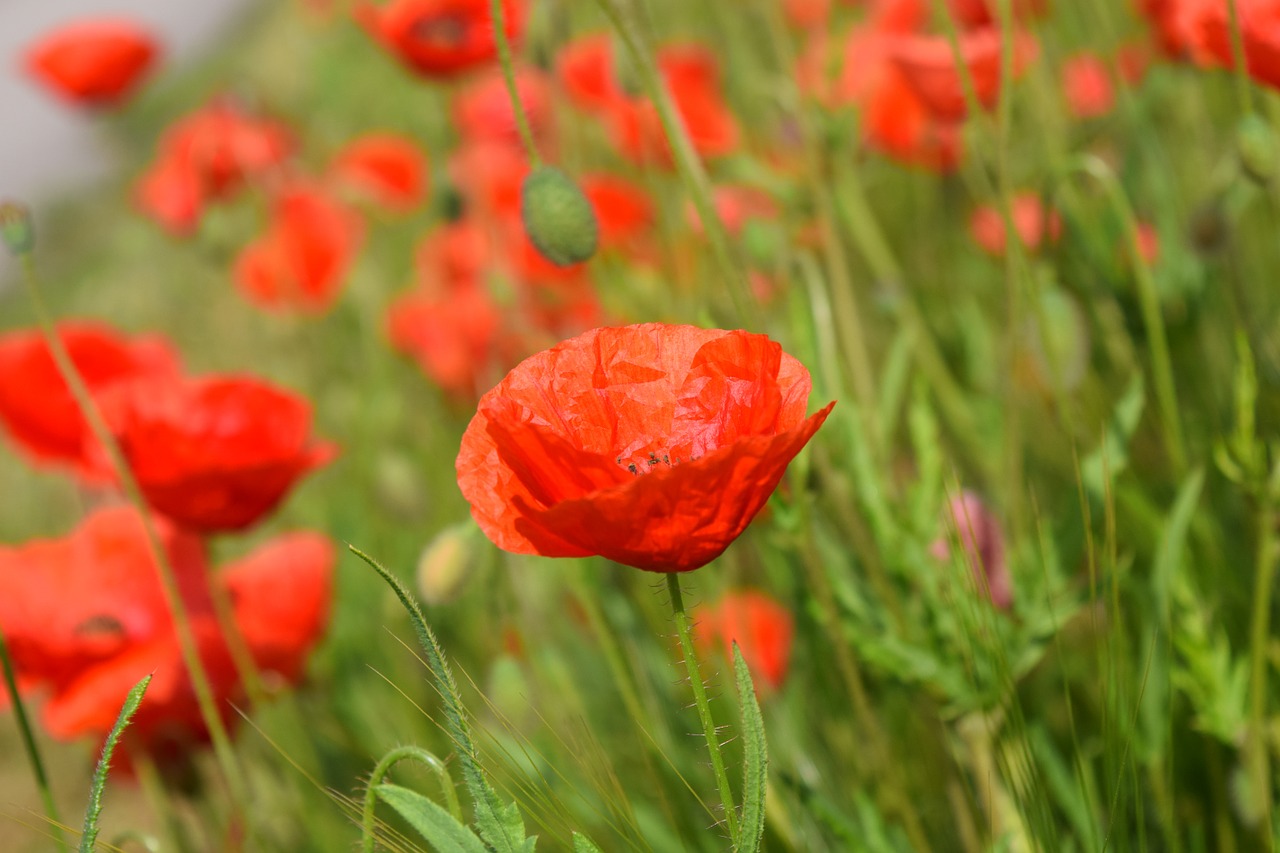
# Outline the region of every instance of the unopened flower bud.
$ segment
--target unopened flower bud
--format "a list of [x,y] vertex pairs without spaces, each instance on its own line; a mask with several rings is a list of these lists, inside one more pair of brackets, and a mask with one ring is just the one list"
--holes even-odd
[[1269,124],[1256,114],[1249,114],[1243,118],[1237,129],[1237,149],[1241,165],[1246,173],[1259,184],[1266,184],[1276,175],[1278,163],[1278,154],[1276,137]]
[[565,172],[553,167],[543,166],[536,169],[525,178],[522,188],[522,218],[527,233],[540,254],[557,266],[567,266],[587,260],[595,253],[598,240],[598,226],[593,206],[578,186]]
[[416,572],[416,585],[421,598],[429,605],[447,604],[457,597],[474,571],[481,546],[479,529],[474,523],[467,521],[449,527],[439,533],[423,552],[419,559]]
[[35,241],[34,229],[30,213],[27,207],[19,203],[6,201],[0,204],[0,237],[14,256],[23,256],[33,249]]

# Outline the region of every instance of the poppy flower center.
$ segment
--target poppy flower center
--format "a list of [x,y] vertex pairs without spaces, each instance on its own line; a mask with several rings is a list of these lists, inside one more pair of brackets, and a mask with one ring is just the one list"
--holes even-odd
[[412,38],[426,47],[438,49],[451,49],[459,47],[464,41],[467,33],[467,23],[461,16],[454,14],[447,14],[422,18],[415,22],[409,30]]

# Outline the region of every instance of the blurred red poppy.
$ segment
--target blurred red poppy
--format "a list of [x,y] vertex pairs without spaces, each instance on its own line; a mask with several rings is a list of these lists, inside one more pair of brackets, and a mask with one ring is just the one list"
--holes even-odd
[[100,106],[115,104],[126,98],[138,85],[158,55],[158,47],[152,36],[143,28],[128,20],[103,18],[75,21],[46,34],[28,48],[25,59],[27,69],[36,79],[67,100],[81,105]]
[[293,310],[314,315],[327,310],[337,297],[363,237],[363,224],[358,216],[317,186],[299,183],[280,191],[273,201],[272,221],[267,232],[242,250],[235,264],[234,275],[237,286],[254,303],[268,310]]
[[456,396],[474,400],[480,381],[492,362],[495,347],[503,324],[498,308],[482,288],[474,287],[435,297],[420,290],[407,293],[392,303],[387,313],[387,333],[393,348],[413,357],[425,374],[444,390]]
[[769,689],[778,689],[784,682],[789,668],[794,630],[792,615],[785,607],[764,594],[752,589],[727,593],[714,605],[697,607],[694,612],[697,629],[696,639],[704,649],[712,650],[719,646],[729,661],[733,660],[732,647],[735,641],[755,680],[762,680]]
[[[1247,71],[1256,82],[1274,88],[1280,88],[1280,4],[1275,0],[1235,0]],[[1181,9],[1171,11],[1181,21],[1193,54],[1203,64],[1218,64],[1234,69],[1235,64],[1231,43],[1231,19],[1227,2],[1184,2]]]
[[[102,481],[110,477],[80,409],[63,379],[41,334],[35,331],[17,331],[0,336],[0,422],[16,444],[32,461],[70,466],[80,476],[91,481]],[[59,323],[57,333],[95,400],[102,405],[109,399],[126,393],[137,379],[178,376],[180,359],[170,344],[155,334],[128,339],[106,325],[89,320]]]
[[315,442],[310,435],[311,408],[303,398],[252,377],[214,376],[150,383],[108,413],[108,419],[144,495],[152,508],[185,527],[209,533],[247,528],[277,506],[298,478],[335,458],[335,445]]
[[630,566],[658,572],[689,571],[706,564],[725,550],[762,508],[790,462],[824,422],[834,403],[806,420],[805,411],[811,383],[807,369],[764,335],[661,324],[595,329],[525,360],[484,396],[464,436],[456,465],[459,485],[476,521],[493,542],[505,550],[549,556],[599,555]]
[[831,11],[832,4],[831,0],[784,0],[783,9],[788,23],[799,29],[813,29],[822,27],[828,22]]
[[279,167],[292,153],[295,145],[293,136],[285,126],[273,120],[251,115],[231,98],[221,97],[172,124],[161,138],[157,160],[140,179],[135,192],[135,200],[139,208],[172,233],[186,234],[195,229],[206,202],[232,194],[247,180],[255,179]]
[[[68,739],[87,734],[102,738],[109,731],[128,691],[145,675],[154,672],[154,680],[125,737],[125,753],[141,748],[161,762],[186,757],[191,745],[208,737],[182,657],[175,630],[141,520],[133,509],[119,506],[97,511],[66,538],[0,551],[0,621],[26,687],[47,686],[52,694],[43,709],[43,723],[54,737]],[[305,659],[328,623],[335,552],[331,542],[318,534],[296,533],[279,537],[211,577],[231,598],[236,625],[260,674],[294,682],[301,676]],[[240,680],[212,607],[202,541],[159,522],[159,531],[176,573],[202,661],[224,720],[235,720],[232,704],[244,701]]]
[[[364,1],[355,7],[355,16],[370,34],[410,69],[423,76],[437,78],[453,76],[487,64],[497,58],[489,0],[392,0],[381,7]],[[526,16],[526,0],[502,0],[507,37],[514,42],[519,41],[523,33]]]
[[[454,125],[460,134],[468,140],[482,139],[503,141],[514,145],[521,144],[512,103],[502,71],[494,70],[467,84],[455,95],[452,108]],[[545,137],[550,127],[551,117],[551,93],[550,84],[545,73],[533,68],[520,68],[515,71],[516,87],[532,132],[537,139]]]
[[597,173],[580,176],[579,184],[592,205],[597,219],[601,248],[609,248],[625,245],[649,232],[655,220],[655,209],[653,201],[642,188],[624,178],[607,173]]
[[[892,59],[908,84],[935,117],[943,121],[961,121],[967,116],[968,108],[962,78],[956,64],[955,53],[945,36],[905,36],[897,41],[892,51]],[[960,52],[972,82],[978,102],[985,108],[993,107],[999,95],[1002,35],[994,26],[963,33],[960,40]],[[1016,77],[1034,58],[1037,52],[1036,42],[1030,34],[1018,32],[1014,34],[1012,77]]]
[[966,490],[947,504],[944,535],[932,543],[930,550],[932,555],[941,561],[951,556],[951,543],[957,542],[971,568],[980,593],[985,594],[998,609],[1008,609],[1013,603],[1012,579],[1006,558],[1004,536],[997,520],[977,495]]
[[[1028,192],[1015,195],[1011,201],[1012,220],[1021,242],[1030,251],[1035,252],[1046,242],[1056,241],[1061,233],[1061,218],[1057,212],[1047,207],[1039,194]],[[1007,238],[1001,213],[994,206],[985,205],[975,210],[970,220],[970,233],[975,242],[986,252],[997,257],[1003,257],[1007,249]]]
[[334,158],[329,167],[329,179],[334,184],[393,212],[405,212],[419,205],[427,194],[427,159],[421,148],[408,138],[393,133],[370,133],[348,143]]
[[1091,53],[1083,52],[1065,59],[1061,70],[1063,91],[1069,111],[1075,117],[1083,119],[1100,117],[1110,112],[1114,106],[1115,94],[1109,71],[1102,59]]

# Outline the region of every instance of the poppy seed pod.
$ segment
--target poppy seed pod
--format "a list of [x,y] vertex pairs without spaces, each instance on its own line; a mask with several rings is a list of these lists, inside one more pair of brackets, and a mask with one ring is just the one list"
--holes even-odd
[[0,203],[0,237],[15,257],[25,255],[33,249],[35,240],[33,225],[29,210],[23,205],[13,202]]
[[598,240],[598,225],[593,207],[578,185],[565,173],[557,168],[542,166],[531,172],[524,180],[521,190],[521,212],[525,230],[540,254],[555,265],[562,267],[585,261],[595,253]]
[[1236,143],[1240,162],[1246,174],[1259,184],[1266,184],[1275,176],[1277,169],[1277,148],[1276,137],[1268,123],[1256,114],[1249,114],[1243,118],[1238,126]]

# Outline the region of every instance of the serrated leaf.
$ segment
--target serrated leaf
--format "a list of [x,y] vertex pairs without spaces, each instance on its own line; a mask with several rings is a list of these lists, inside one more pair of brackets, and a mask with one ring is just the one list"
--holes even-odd
[[742,733],[744,748],[743,802],[735,848],[740,853],[754,853],[759,850],[765,826],[765,808],[767,785],[767,745],[763,720],[750,672],[736,641],[733,646],[735,676],[742,712]]
[[417,602],[405,586],[388,570],[371,557],[353,546],[349,549],[376,571],[391,588],[406,610],[427,658],[427,663],[444,704],[447,731],[458,753],[465,783],[473,801],[476,827],[485,844],[498,853],[523,853],[528,849],[523,822],[518,807],[514,803],[505,805],[489,783],[480,765],[478,753],[471,735],[461,697],[440,643],[429,626]]
[[102,809],[102,801],[111,759],[120,738],[131,719],[136,712],[153,677],[149,673],[131,689],[113,726],[104,743],[101,754],[94,771],[89,802],[85,815],[79,847],[80,853],[86,853],[93,850],[100,828],[98,822]]
[[459,822],[446,810],[427,797],[397,785],[387,783],[376,786],[375,794],[398,813],[434,848],[441,853],[488,853],[485,845],[478,836],[467,827]]
[[602,849],[585,836],[577,832],[573,832],[573,837],[574,853],[603,853]]

